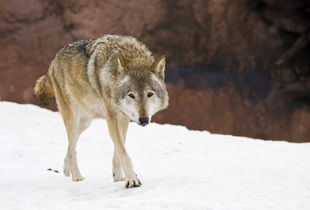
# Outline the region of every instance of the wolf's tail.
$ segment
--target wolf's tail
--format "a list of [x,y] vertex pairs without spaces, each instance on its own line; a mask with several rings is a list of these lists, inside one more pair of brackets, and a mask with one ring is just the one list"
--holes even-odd
[[53,85],[48,75],[43,75],[37,80],[34,89],[34,93],[37,98],[40,102],[41,104],[46,105],[48,104],[48,99],[55,97],[53,89]]

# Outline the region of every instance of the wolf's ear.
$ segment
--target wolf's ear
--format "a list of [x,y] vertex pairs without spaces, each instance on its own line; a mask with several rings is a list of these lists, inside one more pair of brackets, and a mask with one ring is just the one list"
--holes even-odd
[[151,70],[153,72],[162,79],[164,79],[165,68],[166,64],[166,60],[164,55],[160,56],[152,65]]
[[121,54],[117,54],[116,59],[117,57],[117,69],[120,74],[125,73],[127,70],[126,64],[124,59],[122,55]]

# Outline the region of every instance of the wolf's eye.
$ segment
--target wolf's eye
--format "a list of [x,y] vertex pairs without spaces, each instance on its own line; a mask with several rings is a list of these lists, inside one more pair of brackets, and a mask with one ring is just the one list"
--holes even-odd
[[132,94],[128,94],[129,97],[133,99],[135,99],[135,96]]
[[149,92],[147,95],[148,98],[149,96],[149,98],[153,96],[153,93]]

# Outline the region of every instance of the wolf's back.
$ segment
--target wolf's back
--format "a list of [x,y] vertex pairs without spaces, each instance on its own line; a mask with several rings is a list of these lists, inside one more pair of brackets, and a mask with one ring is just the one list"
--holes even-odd
[[47,104],[48,99],[50,99],[54,97],[55,96],[54,93],[52,84],[48,75],[43,75],[37,80],[34,89],[34,93],[38,100],[43,104]]

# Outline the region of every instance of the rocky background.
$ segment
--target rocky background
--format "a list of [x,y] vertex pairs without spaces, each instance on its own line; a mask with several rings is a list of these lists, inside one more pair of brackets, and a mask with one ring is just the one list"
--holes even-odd
[[[257,138],[301,142],[310,141],[310,49],[309,45],[310,35],[310,0],[183,0],[174,1],[158,0],[31,0],[24,1],[16,0],[1,0],[0,8],[0,99],[25,103],[37,103],[31,90],[36,79],[47,71],[50,62],[59,48],[66,43],[81,39],[97,38],[105,34],[122,34],[133,35],[146,44],[156,57],[165,53],[168,62],[167,79],[170,96],[170,107],[156,116],[154,121],[184,125],[191,129],[207,130],[211,132],[245,136]],[[48,107],[54,109],[55,105]]]

